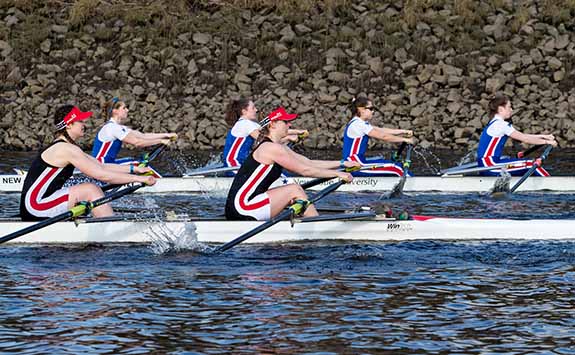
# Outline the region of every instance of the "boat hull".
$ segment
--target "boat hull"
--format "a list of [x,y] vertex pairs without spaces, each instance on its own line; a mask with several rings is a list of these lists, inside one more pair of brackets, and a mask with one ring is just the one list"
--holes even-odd
[[[403,191],[408,192],[486,192],[493,188],[498,177],[461,177],[457,176],[447,177],[422,176],[407,178]],[[138,193],[202,192],[209,191],[219,191],[224,193],[229,189],[233,178],[219,177],[169,177],[161,179],[153,186],[140,189]],[[553,177],[530,177],[519,187],[518,191],[538,191],[575,192],[575,176],[555,176]],[[396,177],[358,177],[351,182],[340,187],[338,191],[356,192],[365,191],[372,191],[381,192],[390,191],[400,180]],[[0,175],[0,192],[21,192],[25,175]],[[289,178],[278,180],[273,186],[279,186],[290,183],[303,183],[309,181],[309,178]],[[314,190],[321,190],[332,181],[313,187]],[[513,177],[509,186],[513,186],[520,177]]]
[[[472,219],[416,217],[416,219],[405,221],[385,219],[322,221],[318,222],[296,223],[292,227],[289,221],[281,222],[243,243],[273,243],[309,240],[360,240],[381,242],[388,241],[423,240],[482,240],[499,239],[503,240],[520,239],[554,240],[575,239],[575,220],[520,220],[498,219]],[[8,243],[63,243],[67,244],[82,243],[147,243],[157,238],[164,239],[190,238],[205,243],[222,243],[227,242],[258,226],[262,222],[242,221],[204,220],[200,221],[174,221],[168,222],[154,221],[122,221],[87,223],[61,222],[13,240]],[[0,222],[0,235],[5,235],[33,224],[29,222]]]

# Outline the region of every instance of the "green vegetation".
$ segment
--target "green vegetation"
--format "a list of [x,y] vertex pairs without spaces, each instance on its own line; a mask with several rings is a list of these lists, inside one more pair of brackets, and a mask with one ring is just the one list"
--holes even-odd
[[[438,63],[436,52],[453,48],[457,55],[456,65],[467,71],[469,67],[468,54],[478,52],[508,56],[519,48],[528,51],[540,44],[542,33],[522,34],[523,40],[512,45],[510,38],[531,21],[540,21],[569,29],[575,28],[575,0],[536,0],[512,2],[505,0],[427,0],[367,1],[362,3],[350,0],[48,0],[2,0],[0,8],[4,12],[13,7],[26,16],[19,16],[19,22],[10,26],[0,22],[0,40],[9,41],[18,58],[26,63],[41,55],[40,44],[48,38],[58,46],[79,38],[89,29],[92,37],[101,44],[125,41],[130,33],[143,39],[146,47],[171,47],[179,36],[199,32],[210,34],[217,43],[217,50],[205,53],[205,60],[198,68],[226,72],[234,67],[239,48],[245,49],[256,64],[268,71],[280,64],[294,66],[309,74],[319,70],[327,64],[323,51],[333,48],[350,49],[357,53],[367,52],[371,57],[381,57],[389,67],[395,65],[390,60],[399,48],[405,48],[409,58],[421,64]],[[297,35],[287,43],[280,43],[277,30],[269,30],[275,20],[284,25],[305,25],[312,32]],[[503,37],[495,43],[488,39],[483,29],[485,25],[493,24],[491,18],[496,14],[503,14],[507,20]],[[335,64],[337,71],[349,72],[348,63],[350,58],[337,58]],[[185,73],[174,73],[166,79],[178,87],[185,78]],[[51,31],[52,24],[68,24],[68,32],[63,35]],[[388,72],[380,80],[387,83],[398,80]],[[119,32],[114,25],[120,21],[128,28]],[[218,82],[226,81],[220,78],[206,78],[206,86],[214,79]],[[371,77],[365,85],[381,85]],[[168,65],[162,62],[156,70],[161,73]],[[532,17],[535,5],[539,12],[536,19]],[[271,19],[262,24],[260,16],[267,16]],[[364,18],[370,26],[358,26]],[[360,4],[365,7],[366,13],[357,8]],[[565,83],[572,79],[568,73]],[[434,36],[433,41],[425,36]]]

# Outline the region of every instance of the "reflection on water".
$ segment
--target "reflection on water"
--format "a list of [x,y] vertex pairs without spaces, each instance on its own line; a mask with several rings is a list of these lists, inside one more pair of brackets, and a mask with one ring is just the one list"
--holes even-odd
[[572,340],[575,335],[575,321],[572,313],[575,252],[575,244],[566,242],[490,243],[412,242],[380,244],[289,244],[281,246],[240,246],[224,256],[211,257],[185,253],[155,256],[145,247],[100,247],[82,248],[20,247],[0,248],[0,295],[2,322],[0,326],[0,352],[97,354],[105,352],[116,353],[268,353],[460,354],[573,353]]

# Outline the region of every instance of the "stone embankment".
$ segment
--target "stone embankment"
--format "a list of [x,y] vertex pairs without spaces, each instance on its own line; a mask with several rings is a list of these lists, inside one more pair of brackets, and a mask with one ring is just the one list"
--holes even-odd
[[409,8],[410,1],[346,1],[331,8],[319,5],[298,13],[282,12],[274,8],[228,8],[219,1],[206,2],[211,6],[176,11],[169,8],[161,17],[137,18],[136,8],[132,17],[105,15],[98,8],[78,19],[78,6],[64,2],[47,2],[36,9],[28,2],[14,2],[13,6],[0,5],[0,140],[3,149],[34,149],[52,139],[52,114],[59,105],[72,103],[98,114],[90,122],[84,143],[87,148],[98,126],[104,122],[99,107],[104,100],[118,96],[130,103],[130,126],[143,131],[175,131],[181,135],[177,145],[182,149],[221,149],[228,128],[222,118],[229,99],[241,95],[252,97],[262,114],[280,105],[301,115],[296,126],[308,129],[312,135],[305,146],[322,149],[337,149],[340,145],[341,132],[350,115],[348,106],[354,96],[368,95],[381,112],[374,117],[374,124],[414,130],[422,146],[442,148],[466,148],[475,144],[485,123],[487,103],[495,92],[504,92],[512,97],[515,110],[514,125],[522,131],[555,133],[562,147],[575,147],[575,72],[574,9],[568,9],[565,18],[550,17],[549,1],[524,1],[520,6],[508,1],[441,1],[416,3],[417,8]]

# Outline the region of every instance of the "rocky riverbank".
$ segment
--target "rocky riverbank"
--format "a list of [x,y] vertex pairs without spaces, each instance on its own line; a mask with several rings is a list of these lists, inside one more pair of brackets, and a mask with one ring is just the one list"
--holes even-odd
[[[130,102],[130,125],[143,131],[179,131],[178,148],[210,150],[222,148],[227,128],[222,116],[228,100],[241,94],[252,98],[263,114],[280,105],[301,115],[296,124],[312,133],[305,146],[322,149],[339,147],[342,129],[349,118],[348,104],[354,96],[369,95],[382,113],[374,118],[374,124],[413,129],[422,145],[443,148],[463,148],[475,144],[486,121],[486,103],[497,90],[510,95],[517,110],[513,124],[524,132],[548,132],[556,134],[562,147],[575,147],[575,45],[574,41],[575,5],[569,0],[483,1],[460,0],[352,1],[200,1],[149,1],[146,6],[120,0],[98,1],[77,0],[56,2],[4,1],[0,6],[0,138],[3,149],[31,150],[52,139],[52,115],[56,107],[68,102],[98,113],[101,102],[117,95]],[[88,136],[92,136],[105,119],[98,116],[90,122]],[[83,142],[88,148],[91,138]]]

